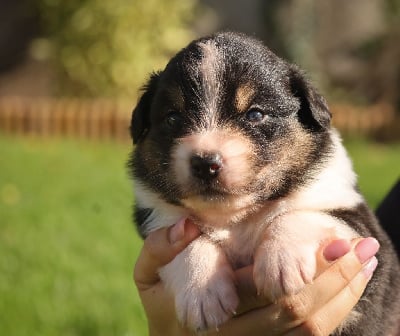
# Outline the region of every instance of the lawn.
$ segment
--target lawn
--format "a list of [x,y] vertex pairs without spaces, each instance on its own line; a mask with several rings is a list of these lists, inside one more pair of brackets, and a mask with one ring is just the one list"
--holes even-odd
[[132,268],[141,243],[131,223],[130,215],[132,203],[131,184],[127,176],[125,166],[129,151],[129,145],[79,143],[70,141],[38,141],[0,138],[0,335],[86,335],[145,335],[146,322],[132,280]]
[[400,142],[388,145],[368,141],[360,139],[352,139],[344,142],[349,154],[353,161],[354,168],[358,176],[359,188],[366,198],[370,206],[374,209],[377,207],[383,198],[389,191],[396,181],[400,179]]
[[[48,141],[0,137],[0,335],[60,336],[73,335],[146,335],[146,321],[132,281],[132,268],[141,244],[131,223],[130,215],[132,202],[131,184],[127,176],[125,165],[130,148],[129,144],[95,143],[61,140]],[[346,141],[360,179],[360,186],[370,204],[375,207],[399,176],[400,158],[400,144],[385,146],[359,140]]]

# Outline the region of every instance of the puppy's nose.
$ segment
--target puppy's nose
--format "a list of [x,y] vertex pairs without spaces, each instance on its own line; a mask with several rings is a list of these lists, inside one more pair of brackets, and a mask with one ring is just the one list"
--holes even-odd
[[198,178],[204,180],[210,180],[218,176],[219,173],[222,168],[222,159],[220,154],[216,153],[210,153],[206,154],[198,155],[200,154],[194,154],[190,159],[191,170],[193,175]]

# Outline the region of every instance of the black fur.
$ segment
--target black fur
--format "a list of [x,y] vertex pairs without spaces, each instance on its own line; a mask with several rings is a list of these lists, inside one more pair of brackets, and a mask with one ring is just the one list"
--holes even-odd
[[142,238],[144,238],[143,231],[139,228],[144,225],[145,225],[146,221],[149,219],[152,214],[154,210],[155,209],[147,208],[141,208],[137,206],[135,206],[134,211],[134,220],[136,224],[137,222],[138,227],[138,231]]
[[130,130],[131,135],[134,143],[137,143],[146,136],[146,134],[150,128],[150,116],[148,112],[151,108],[152,103],[154,94],[156,90],[159,77],[159,73],[153,73],[150,78],[147,85],[142,88],[144,92],[139,101],[136,107],[133,112],[131,121]]
[[316,92],[314,88],[306,81],[305,82],[304,77],[299,69],[294,69],[291,75],[290,83],[293,94],[300,99],[300,109],[298,113],[299,119],[305,127],[315,130],[327,129],[330,126],[331,114],[324,98]]

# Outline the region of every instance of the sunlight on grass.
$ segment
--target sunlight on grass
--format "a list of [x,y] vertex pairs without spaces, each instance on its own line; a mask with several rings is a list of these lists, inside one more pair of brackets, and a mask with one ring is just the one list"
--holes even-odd
[[[46,141],[0,137],[0,323],[2,335],[86,335],[146,335],[146,322],[137,293],[132,282],[132,268],[141,244],[130,219],[132,199],[131,183],[127,175],[125,165],[130,149],[130,144],[94,143],[60,140]],[[399,176],[400,158],[400,144],[385,146],[359,140],[349,140],[344,142],[354,160],[355,169],[359,175],[360,186],[370,204],[375,207]]]
[[140,241],[131,223],[130,215],[132,199],[131,185],[124,166],[128,156],[129,146],[56,141],[47,142],[2,138],[0,142],[1,162],[0,175],[0,324],[3,335],[145,335],[145,319],[132,280],[132,270],[140,245]]

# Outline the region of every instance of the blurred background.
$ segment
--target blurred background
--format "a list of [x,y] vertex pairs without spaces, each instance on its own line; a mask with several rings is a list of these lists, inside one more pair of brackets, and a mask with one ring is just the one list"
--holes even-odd
[[333,114],[333,123],[341,131],[359,177],[360,188],[374,209],[400,176],[400,0],[337,0],[333,1],[301,0],[149,0],[145,1],[129,0],[0,0],[0,334],[8,335],[146,335],[146,322],[131,276],[134,262],[141,245],[130,218],[133,200],[132,187],[125,166],[132,148],[128,132],[130,114],[143,84],[151,71],[162,69],[170,57],[194,38],[220,30],[236,30],[261,38],[275,53],[305,68],[314,83],[327,98]]

